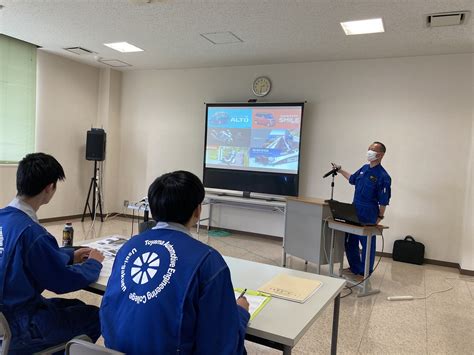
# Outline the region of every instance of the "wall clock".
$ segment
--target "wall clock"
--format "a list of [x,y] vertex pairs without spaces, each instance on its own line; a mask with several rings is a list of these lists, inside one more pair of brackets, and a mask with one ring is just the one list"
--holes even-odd
[[255,95],[261,97],[265,96],[270,92],[271,88],[271,82],[269,78],[264,76],[260,76],[255,79],[252,86],[252,90]]

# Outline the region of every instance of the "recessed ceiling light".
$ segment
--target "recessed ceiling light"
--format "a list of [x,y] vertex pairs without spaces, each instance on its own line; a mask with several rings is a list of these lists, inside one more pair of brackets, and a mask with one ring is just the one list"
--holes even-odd
[[124,53],[135,52],[139,52],[144,50],[126,42],[117,42],[115,43],[105,43],[104,45],[117,51]]
[[346,35],[356,35],[360,34],[379,33],[384,32],[383,22],[381,18],[377,18],[373,19],[361,20],[357,21],[341,22],[341,25]]

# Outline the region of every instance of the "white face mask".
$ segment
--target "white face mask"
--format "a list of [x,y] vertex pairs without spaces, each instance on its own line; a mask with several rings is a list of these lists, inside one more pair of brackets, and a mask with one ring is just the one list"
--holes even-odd
[[372,150],[368,150],[367,153],[367,160],[370,162],[377,160],[377,154],[378,154],[377,152]]

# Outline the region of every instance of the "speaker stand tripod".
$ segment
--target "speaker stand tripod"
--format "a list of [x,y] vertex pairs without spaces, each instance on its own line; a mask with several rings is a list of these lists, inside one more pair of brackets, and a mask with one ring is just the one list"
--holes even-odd
[[[86,214],[86,210],[89,209],[90,216],[93,221],[96,214],[96,196],[97,194],[101,222],[103,222],[102,204],[100,187],[97,182],[97,172],[98,170],[97,165],[97,161],[94,161],[94,171],[93,176],[91,179],[90,185],[82,217],[81,221],[83,222],[85,218]],[[91,195],[92,192],[92,206],[88,203]]]

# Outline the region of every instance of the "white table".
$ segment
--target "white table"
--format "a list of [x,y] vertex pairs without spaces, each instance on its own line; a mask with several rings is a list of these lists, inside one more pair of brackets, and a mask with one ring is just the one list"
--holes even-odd
[[[246,339],[267,346],[283,351],[283,354],[291,354],[292,349],[327,306],[334,300],[333,326],[332,333],[331,354],[336,355],[339,316],[340,294],[345,284],[344,280],[254,262],[230,257],[224,257],[231,272],[232,282],[235,287],[241,287],[255,290],[275,276],[281,273],[319,280],[323,283],[313,296],[303,304],[275,298],[274,297],[248,325]],[[109,278],[101,276],[97,281],[89,286],[86,290],[103,295]]]
[[320,289],[308,300],[304,304],[273,298],[250,323],[247,329],[247,339],[255,342],[281,350],[286,354],[291,354],[292,349],[315,321],[324,309],[334,300],[333,324],[331,348],[331,354],[336,355],[339,316],[340,294],[345,285],[344,280],[304,272],[230,257],[223,257],[230,268],[233,287],[245,287],[251,289],[256,289],[280,273],[319,280],[323,283]]

